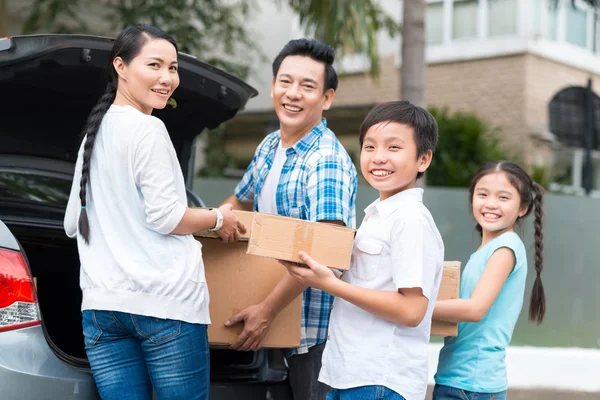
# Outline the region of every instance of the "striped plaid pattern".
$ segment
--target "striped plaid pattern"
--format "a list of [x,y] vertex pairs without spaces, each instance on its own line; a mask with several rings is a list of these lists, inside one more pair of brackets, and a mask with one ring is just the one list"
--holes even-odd
[[[357,186],[357,172],[348,154],[327,125],[326,119],[322,119],[312,130],[293,146],[286,151],[287,156],[276,191],[277,214],[311,221],[328,220],[339,220],[351,227],[356,227],[355,205]],[[324,342],[327,338],[327,331],[333,296],[314,288],[308,288],[303,294],[303,306],[300,348],[289,350],[289,355],[306,353],[311,346]],[[270,169],[280,140],[280,130],[268,135],[259,145],[251,162],[235,190],[235,194],[240,201],[246,202],[254,201],[254,211],[258,211],[258,196]]]

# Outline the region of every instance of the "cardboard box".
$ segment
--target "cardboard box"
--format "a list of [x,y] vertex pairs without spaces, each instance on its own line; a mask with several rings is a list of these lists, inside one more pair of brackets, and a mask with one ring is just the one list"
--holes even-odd
[[[457,261],[446,261],[444,263],[442,279],[438,295],[437,300],[446,300],[459,298],[460,269],[461,263]],[[458,330],[458,323],[433,320],[431,328],[431,336],[457,336]]]
[[[246,211],[233,210],[234,215],[239,219],[246,228],[246,233],[240,235],[241,239],[249,239],[252,226],[252,222],[254,217],[254,213]],[[220,238],[217,232],[214,232],[206,229],[195,233],[194,232],[194,236],[201,237]]]
[[249,240],[248,253],[253,255],[297,262],[302,262],[298,255],[298,251],[305,251],[316,260],[330,268],[345,270],[349,269],[355,233],[354,229],[338,225],[319,222],[313,222],[275,215],[255,213],[252,226],[252,233]]
[[[209,344],[213,346],[228,346],[234,342],[243,329],[243,323],[239,323],[231,327],[225,327],[224,323],[232,316],[249,306],[260,303],[274,288],[287,271],[284,267],[275,260],[261,257],[254,257],[247,254],[247,242],[228,243],[212,238],[197,238],[203,245],[203,257],[205,268],[205,273],[210,295],[210,314],[212,322],[208,329]],[[284,309],[276,317],[263,343],[263,347],[280,348],[298,347],[300,343],[300,330],[302,306],[302,296],[298,296]]]

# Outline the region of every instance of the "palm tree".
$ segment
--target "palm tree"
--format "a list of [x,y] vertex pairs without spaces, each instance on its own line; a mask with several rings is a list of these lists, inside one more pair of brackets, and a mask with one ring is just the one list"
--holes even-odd
[[7,0],[0,0],[0,37],[3,37],[8,35],[8,13]]
[[416,105],[423,107],[425,106],[425,72],[426,68],[425,59],[425,15],[426,7],[425,0],[403,0],[403,9],[402,40],[401,48],[402,64],[400,72],[401,76],[401,99],[407,100]]
[[279,4],[287,4],[298,16],[301,24],[306,31],[313,32],[316,37],[336,48],[341,55],[350,53],[367,54],[371,65],[370,75],[377,79],[380,71],[377,38],[377,33],[382,29],[387,31],[392,37],[399,32],[399,25],[381,9],[379,0],[278,0]]
[[[377,32],[381,29],[386,29],[390,35],[397,35],[400,31],[399,26],[380,9],[378,0],[338,0],[322,1],[300,0],[282,0],[290,5],[300,18],[300,22],[306,29],[316,32],[317,36],[338,49],[355,52],[368,54],[371,65],[371,75],[376,79],[379,75],[379,59],[376,36]],[[411,101],[414,105],[425,106],[424,94],[425,90],[425,33],[424,29],[426,4],[425,0],[404,0],[403,5],[402,42],[400,51],[402,56],[400,98]]]

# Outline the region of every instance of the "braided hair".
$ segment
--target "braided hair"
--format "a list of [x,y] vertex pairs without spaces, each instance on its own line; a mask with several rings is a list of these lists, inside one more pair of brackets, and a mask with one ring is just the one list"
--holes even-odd
[[[543,268],[543,204],[544,190],[539,184],[533,181],[526,171],[521,168],[518,164],[508,161],[493,161],[485,164],[480,167],[476,173],[472,181],[469,189],[470,195],[470,201],[472,202],[476,184],[483,177],[489,174],[500,172],[504,172],[512,185],[517,189],[521,199],[520,209],[527,209],[525,214],[517,218],[517,222],[519,222],[534,210],[535,220],[534,219],[535,235],[535,267],[536,275],[530,299],[529,320],[538,324],[542,323],[546,310],[545,294],[541,276]],[[481,225],[477,224],[476,229],[478,232],[482,233]]]
[[151,39],[164,39],[171,43],[177,51],[176,41],[169,35],[157,28],[149,25],[140,24],[124,29],[116,38],[109,56],[109,60],[107,68],[107,84],[104,92],[90,113],[82,132],[84,143],[84,147],[79,194],[81,205],[81,210],[78,222],[78,229],[86,244],[89,244],[90,228],[87,212],[87,190],[90,179],[90,163],[94,147],[95,140],[104,117],[116,97],[118,86],[118,77],[113,65],[114,58],[120,57],[125,64],[129,64],[140,52],[144,45]]

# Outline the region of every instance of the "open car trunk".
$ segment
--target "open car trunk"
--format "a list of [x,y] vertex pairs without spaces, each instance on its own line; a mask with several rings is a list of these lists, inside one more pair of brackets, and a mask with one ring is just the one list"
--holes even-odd
[[19,242],[28,260],[33,276],[36,281],[38,300],[46,336],[50,345],[58,356],[72,365],[88,367],[82,331],[81,304],[82,295],[79,283],[79,259],[76,241],[69,239],[61,230],[10,226],[9,227]]
[[[26,256],[33,275],[36,279],[38,300],[42,318],[42,322],[47,340],[56,355],[71,365],[81,368],[89,368],[85,350],[82,330],[81,303],[82,296],[79,284],[80,267],[76,241],[65,236],[62,230],[54,228],[42,228],[9,223],[8,226],[20,244]],[[253,352],[240,352],[224,349],[211,349],[211,379],[218,381],[281,381],[285,376],[285,367],[282,363],[281,354],[276,350]]]
[[[0,39],[0,82],[4,95],[0,97],[0,106],[3,116],[0,131],[1,146],[0,153],[26,155],[75,162],[80,141],[80,132],[92,108],[103,92],[106,85],[106,70],[113,39],[82,35],[31,35]],[[248,100],[257,95],[257,91],[239,79],[184,53],[179,53],[179,68],[180,84],[173,94],[171,102],[162,110],[154,110],[153,114],[164,122],[168,130],[185,174],[187,170],[193,139],[206,128],[211,129],[232,118],[245,107]]]

